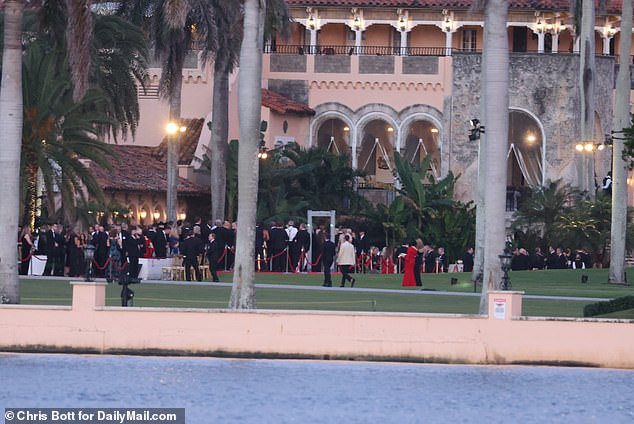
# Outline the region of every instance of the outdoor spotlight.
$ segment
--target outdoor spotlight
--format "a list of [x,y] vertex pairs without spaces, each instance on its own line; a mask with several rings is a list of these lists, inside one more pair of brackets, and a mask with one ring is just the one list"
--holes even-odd
[[453,285],[457,285],[458,281],[459,280],[455,277],[452,277],[450,281],[450,284]]
[[584,150],[584,146],[581,144],[576,144],[575,149],[580,152],[582,152]]
[[587,274],[583,274],[582,276],[581,274],[581,283],[585,283],[584,284],[588,282],[588,278],[589,278]]

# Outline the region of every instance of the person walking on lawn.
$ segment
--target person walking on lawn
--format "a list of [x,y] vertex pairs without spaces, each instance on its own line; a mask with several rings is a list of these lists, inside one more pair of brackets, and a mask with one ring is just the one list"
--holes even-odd
[[337,264],[341,267],[342,279],[340,287],[345,287],[345,282],[350,281],[353,288],[356,280],[350,276],[350,272],[352,268],[355,264],[355,251],[354,247],[350,241],[350,235],[344,235],[344,239],[343,243],[341,243],[337,257]]

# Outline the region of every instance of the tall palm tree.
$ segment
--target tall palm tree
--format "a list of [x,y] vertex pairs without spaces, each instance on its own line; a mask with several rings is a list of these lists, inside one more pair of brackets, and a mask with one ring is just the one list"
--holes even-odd
[[[580,118],[581,140],[594,140],[595,106],[595,81],[596,77],[595,56],[595,4],[594,0],[577,0],[577,12],[581,12],[581,18],[579,22],[580,54],[579,84],[580,94],[580,108],[581,114]],[[594,161],[591,155],[586,155],[578,152],[577,159],[579,188],[594,197]]]
[[483,284],[480,306],[480,313],[488,313],[488,290],[499,288],[501,277],[500,262],[498,256],[504,248],[505,238],[505,227],[506,159],[506,152],[508,132],[508,103],[509,70],[507,25],[508,5],[507,0],[487,0],[485,8],[484,37],[483,55],[487,56],[483,61],[485,65],[483,69],[483,90],[482,101],[487,134],[484,152],[486,156],[486,174],[487,184],[484,196],[486,207],[484,226],[485,230],[484,243]]
[[[155,55],[161,62],[162,70],[160,85],[160,92],[163,98],[169,102],[169,122],[177,122],[181,116],[181,106],[182,74],[185,58],[192,50],[192,44],[195,35],[201,49],[206,52],[210,47],[208,43],[214,39],[208,35],[212,33],[214,10],[212,2],[205,0],[133,0],[120,3],[119,13],[129,17],[135,24],[144,24],[149,26],[149,36],[153,46]],[[177,198],[176,185],[178,177],[179,137],[173,135],[168,138],[167,165],[167,189],[166,208],[167,220],[176,221]]]
[[[4,12],[5,21],[4,30],[4,42],[2,75],[0,91],[0,131],[3,135],[0,144],[0,208],[0,230],[3,234],[15,235],[18,224],[19,202],[19,188],[20,152],[22,125],[23,119],[21,69],[22,59],[21,30],[23,13],[25,5],[25,0],[6,0]],[[20,303],[20,295],[15,245],[11,242],[0,244],[0,303]]]
[[210,157],[211,177],[211,216],[215,219],[222,219],[226,217],[225,209],[226,201],[226,165],[228,152],[229,104],[229,75],[236,68],[242,36],[242,16],[240,2],[229,2],[221,0],[214,0],[215,44],[213,51],[214,63],[214,77],[211,134],[209,145],[211,153]]
[[261,105],[262,46],[264,38],[264,25],[266,9],[266,0],[244,0],[244,24],[243,37],[240,54],[239,97],[239,123],[241,138],[239,146],[238,169],[238,205],[236,247],[236,254],[234,268],[233,283],[229,307],[233,309],[254,309],[256,305],[254,277],[254,249],[258,177],[259,166],[257,154],[260,137]]
[[[610,245],[610,266],[608,279],[610,283],[625,284],[625,255],[627,215],[627,163],[623,158],[624,143],[620,135],[613,140],[612,160],[613,164],[612,175],[613,179],[612,188],[611,234]],[[629,100],[631,75],[629,61],[632,41],[630,36],[624,36],[632,33],[632,1],[622,1],[622,9],[620,50],[619,52],[621,65],[618,72],[616,83],[616,89],[615,112],[613,128],[619,132],[632,125]]]
[[54,190],[59,190],[65,221],[74,222],[75,196],[84,197],[84,187],[91,196],[102,201],[102,192],[91,173],[81,161],[86,158],[106,168],[110,167],[106,157],[112,154],[109,145],[100,140],[100,128],[109,126],[112,122],[105,112],[108,101],[97,89],[91,89],[76,103],[72,97],[73,92],[68,68],[59,68],[56,62],[57,58],[39,42],[29,46],[24,56],[23,74],[24,126],[22,137],[22,194],[25,205],[24,209],[25,224],[32,225],[35,217],[35,206],[37,194],[36,185],[38,174],[42,175],[47,196],[49,216],[55,212],[55,199]]

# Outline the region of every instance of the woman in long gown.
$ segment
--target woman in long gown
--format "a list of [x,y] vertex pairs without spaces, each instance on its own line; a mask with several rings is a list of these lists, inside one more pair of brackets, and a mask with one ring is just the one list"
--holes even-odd
[[405,257],[405,262],[404,273],[402,281],[402,286],[416,286],[415,270],[416,258],[418,251],[415,246],[415,242],[411,242],[407,250]]

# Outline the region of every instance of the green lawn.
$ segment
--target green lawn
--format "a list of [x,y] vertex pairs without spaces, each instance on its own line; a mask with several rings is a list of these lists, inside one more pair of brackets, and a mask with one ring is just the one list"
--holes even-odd
[[[391,289],[399,290],[401,293],[382,293],[351,291],[346,289],[335,288],[328,290],[303,290],[265,287],[270,284],[320,286],[323,278],[320,274],[257,274],[257,283],[266,286],[257,288],[257,303],[259,309],[413,312],[473,314],[478,311],[479,297],[442,295],[432,293],[443,291],[473,293],[469,274],[453,274],[423,275],[423,283],[426,290],[422,294],[419,288],[404,288],[400,286],[401,275],[358,274],[355,287]],[[519,272],[511,273],[512,289],[524,291],[530,295],[611,298],[634,294],[634,286],[614,286],[607,284],[607,270],[593,269],[589,270],[560,270]],[[131,286],[135,292],[135,306],[176,307],[191,308],[226,308],[230,294],[230,287],[142,283]],[[21,284],[21,295],[23,304],[45,304],[70,305],[71,288],[67,281],[60,280],[22,279]],[[594,301],[571,301],[559,299],[524,299],[524,316],[543,316],[581,317],[584,306]],[[107,304],[113,306],[120,305],[120,286],[111,283],[107,289]],[[624,311],[620,313],[610,314],[610,318],[632,318],[633,311]],[[231,274],[221,274],[221,281],[230,282]],[[581,274],[587,274],[590,278],[586,284],[581,283]],[[451,286],[450,281],[451,277],[458,278],[458,283]],[[340,276],[336,274],[332,276],[336,286]],[[634,271],[630,269],[630,275],[634,275]]]

